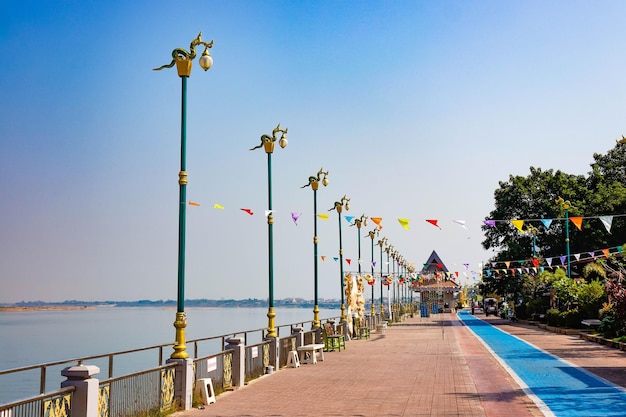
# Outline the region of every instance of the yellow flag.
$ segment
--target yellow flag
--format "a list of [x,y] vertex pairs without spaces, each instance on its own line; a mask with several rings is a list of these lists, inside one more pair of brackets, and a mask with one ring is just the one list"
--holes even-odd
[[398,218],[398,220],[402,227],[407,230],[410,230],[409,225],[409,223],[410,219],[406,218]]
[[318,217],[323,220],[328,220],[329,216],[329,214],[325,213],[321,213],[323,214],[317,214]]
[[224,209],[224,206],[222,206],[216,203],[217,204],[214,204],[213,208],[218,209]]
[[520,232],[524,232],[523,231],[522,227],[523,229],[524,220],[511,220],[511,222]]

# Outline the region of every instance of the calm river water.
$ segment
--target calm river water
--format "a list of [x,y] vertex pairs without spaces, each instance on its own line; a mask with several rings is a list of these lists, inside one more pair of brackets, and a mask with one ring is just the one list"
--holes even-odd
[[[176,309],[103,307],[94,309],[53,311],[0,312],[0,370],[4,370],[43,363],[129,350],[174,342],[175,335],[173,323]],[[188,322],[185,337],[189,340],[259,329],[267,327],[267,308],[192,308],[187,310]],[[0,376],[0,404],[38,394],[39,371],[29,371],[13,376]],[[154,350],[147,355],[116,359],[114,376],[158,366],[158,355]],[[312,308],[276,308],[276,326],[309,321],[313,318]],[[60,371],[65,365],[58,368],[50,367],[45,390],[49,391],[58,387],[61,379]],[[339,316],[340,310],[321,309],[320,319]],[[102,361],[93,363],[101,368],[99,378],[105,379],[107,375],[107,363]],[[166,347],[163,355],[168,358],[173,350]],[[201,351],[200,356],[217,352],[211,348],[211,352]],[[193,357],[193,347],[188,344],[187,349]],[[281,329],[281,336],[285,333],[289,329]],[[310,329],[310,324],[305,324],[305,330]]]

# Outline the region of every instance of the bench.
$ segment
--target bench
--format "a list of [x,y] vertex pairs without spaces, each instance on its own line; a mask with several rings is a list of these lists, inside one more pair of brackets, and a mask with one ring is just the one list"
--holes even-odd
[[582,324],[588,327],[596,327],[600,325],[601,323],[601,321],[597,319],[584,319],[586,320],[582,320],[581,323]]
[[298,354],[299,352],[300,362],[304,364],[313,364],[317,363],[317,354],[319,353],[320,357],[320,361],[324,361],[324,355],[323,353],[325,346],[324,344],[307,344],[309,345],[304,345],[297,348]]

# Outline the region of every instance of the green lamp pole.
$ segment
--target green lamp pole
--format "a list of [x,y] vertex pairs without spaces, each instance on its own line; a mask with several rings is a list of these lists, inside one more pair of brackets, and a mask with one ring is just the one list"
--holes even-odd
[[321,328],[319,317],[318,294],[318,248],[317,225],[317,191],[319,187],[319,183],[321,182],[323,186],[327,186],[329,182],[328,179],[328,171],[324,171],[321,167],[316,176],[310,176],[308,183],[301,187],[302,188],[309,186],[313,189],[314,199],[314,237],[313,241],[314,245],[314,307],[313,311],[314,315],[313,324],[313,328]]
[[361,237],[360,233],[361,229],[361,226],[367,226],[367,221],[368,217],[363,214],[357,219],[355,219],[353,225],[357,227],[358,241],[358,262],[357,260],[358,268],[358,274],[360,278],[361,276]]
[[[388,245],[385,250],[387,254],[387,275],[389,278],[390,274],[390,256],[393,251],[394,246],[392,245]],[[391,284],[390,284],[386,286],[388,290],[387,292],[387,296],[389,309],[389,313],[391,316],[391,297],[390,293],[391,287],[390,289]],[[392,278],[392,284],[393,282],[393,276]]]
[[341,214],[344,206],[346,210],[349,210],[349,199],[344,195],[340,201],[335,202],[333,208],[329,209],[329,211],[336,210],[338,214],[339,226],[339,250],[340,272],[341,296],[341,316],[340,321],[345,324],[346,320],[346,309],[344,301],[344,279],[343,260],[342,239]]
[[274,296],[273,289],[273,220],[272,205],[271,156],[274,150],[274,145],[278,138],[276,134],[280,133],[280,138],[278,141],[281,148],[287,147],[287,135],[288,129],[280,129],[280,122],[273,131],[271,136],[267,134],[261,135],[261,144],[249,149],[254,150],[263,147],[267,155],[268,167],[268,213],[267,217],[268,227],[268,272],[269,294],[269,302],[267,315],[268,319],[267,338],[276,338],[277,336],[275,325]]
[[176,339],[173,352],[171,356],[172,359],[185,359],[190,357],[186,351],[185,330],[187,323],[184,305],[185,257],[186,206],[186,188],[188,181],[186,169],[186,134],[187,80],[190,76],[193,60],[196,56],[196,47],[202,44],[205,48],[199,60],[199,64],[205,72],[212,67],[213,61],[208,50],[213,46],[213,41],[209,42],[202,41],[202,32],[191,42],[189,52],[182,48],[177,48],[172,51],[172,59],[170,63],[154,69],[159,70],[166,68],[172,68],[175,64],[182,83],[181,108],[181,144],[179,182],[179,219],[178,252],[177,310],[174,325],[176,332]]
[[[378,228],[376,228],[368,233],[371,240],[371,273],[372,281],[374,278],[374,238],[378,235],[379,231]],[[375,316],[374,295],[374,283],[371,286],[371,316],[373,321]]]
[[387,242],[387,238],[385,237],[377,242],[380,248],[380,308],[381,320],[384,316],[383,297],[383,254],[382,256],[383,251],[383,247]]
[[565,221],[566,245],[567,267],[567,276],[569,279],[571,273],[570,266],[570,250],[569,227],[569,209],[571,208],[571,204],[569,200],[564,200],[561,196],[555,201],[560,204],[565,212]]

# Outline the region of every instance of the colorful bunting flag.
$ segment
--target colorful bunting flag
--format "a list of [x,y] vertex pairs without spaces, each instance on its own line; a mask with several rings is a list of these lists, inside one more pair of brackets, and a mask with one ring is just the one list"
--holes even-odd
[[495,222],[496,224],[495,220],[484,220],[483,223],[489,227],[495,227]]
[[322,263],[323,261],[324,263],[326,256],[321,256]]
[[323,214],[317,214],[317,218],[318,217],[323,220],[328,220],[329,218],[329,214],[325,213],[321,213]]
[[409,224],[410,219],[406,218],[398,218],[398,221],[403,228],[410,231]]
[[608,233],[611,233],[611,229],[610,231],[612,224],[613,216],[601,216],[599,217],[602,223],[605,227]]
[[467,230],[466,227],[465,222],[466,224],[465,220],[453,220],[453,222],[458,224],[463,228]]
[[291,217],[295,225],[297,225],[297,221],[299,217],[300,217],[302,213],[296,213],[292,212],[291,215]]
[[550,228],[552,221],[552,219],[541,219],[541,221],[544,225],[545,228],[548,229]]
[[199,203],[191,201],[190,200],[188,204],[191,206],[194,206],[199,207],[200,205]]
[[582,230],[582,225],[583,217],[570,217],[571,222],[580,230]]
[[518,230],[519,231],[523,233],[523,228],[524,220],[511,220],[511,222]]
[[384,227],[380,224],[382,220],[382,218],[376,217],[370,217],[370,220],[374,222],[381,230]]
[[344,217],[345,219],[348,223],[352,223],[352,220],[356,217],[354,216],[346,216]]
[[251,209],[243,208],[239,209],[241,210],[249,214],[249,215],[253,215],[254,214]]
[[222,209],[223,211],[224,207],[225,206],[220,206],[222,205],[215,203],[217,204],[214,204],[213,208],[218,209]]
[[273,210],[265,210],[265,217],[268,217],[272,212],[273,214]]
[[350,265],[351,263],[351,259],[346,259],[347,264]]

